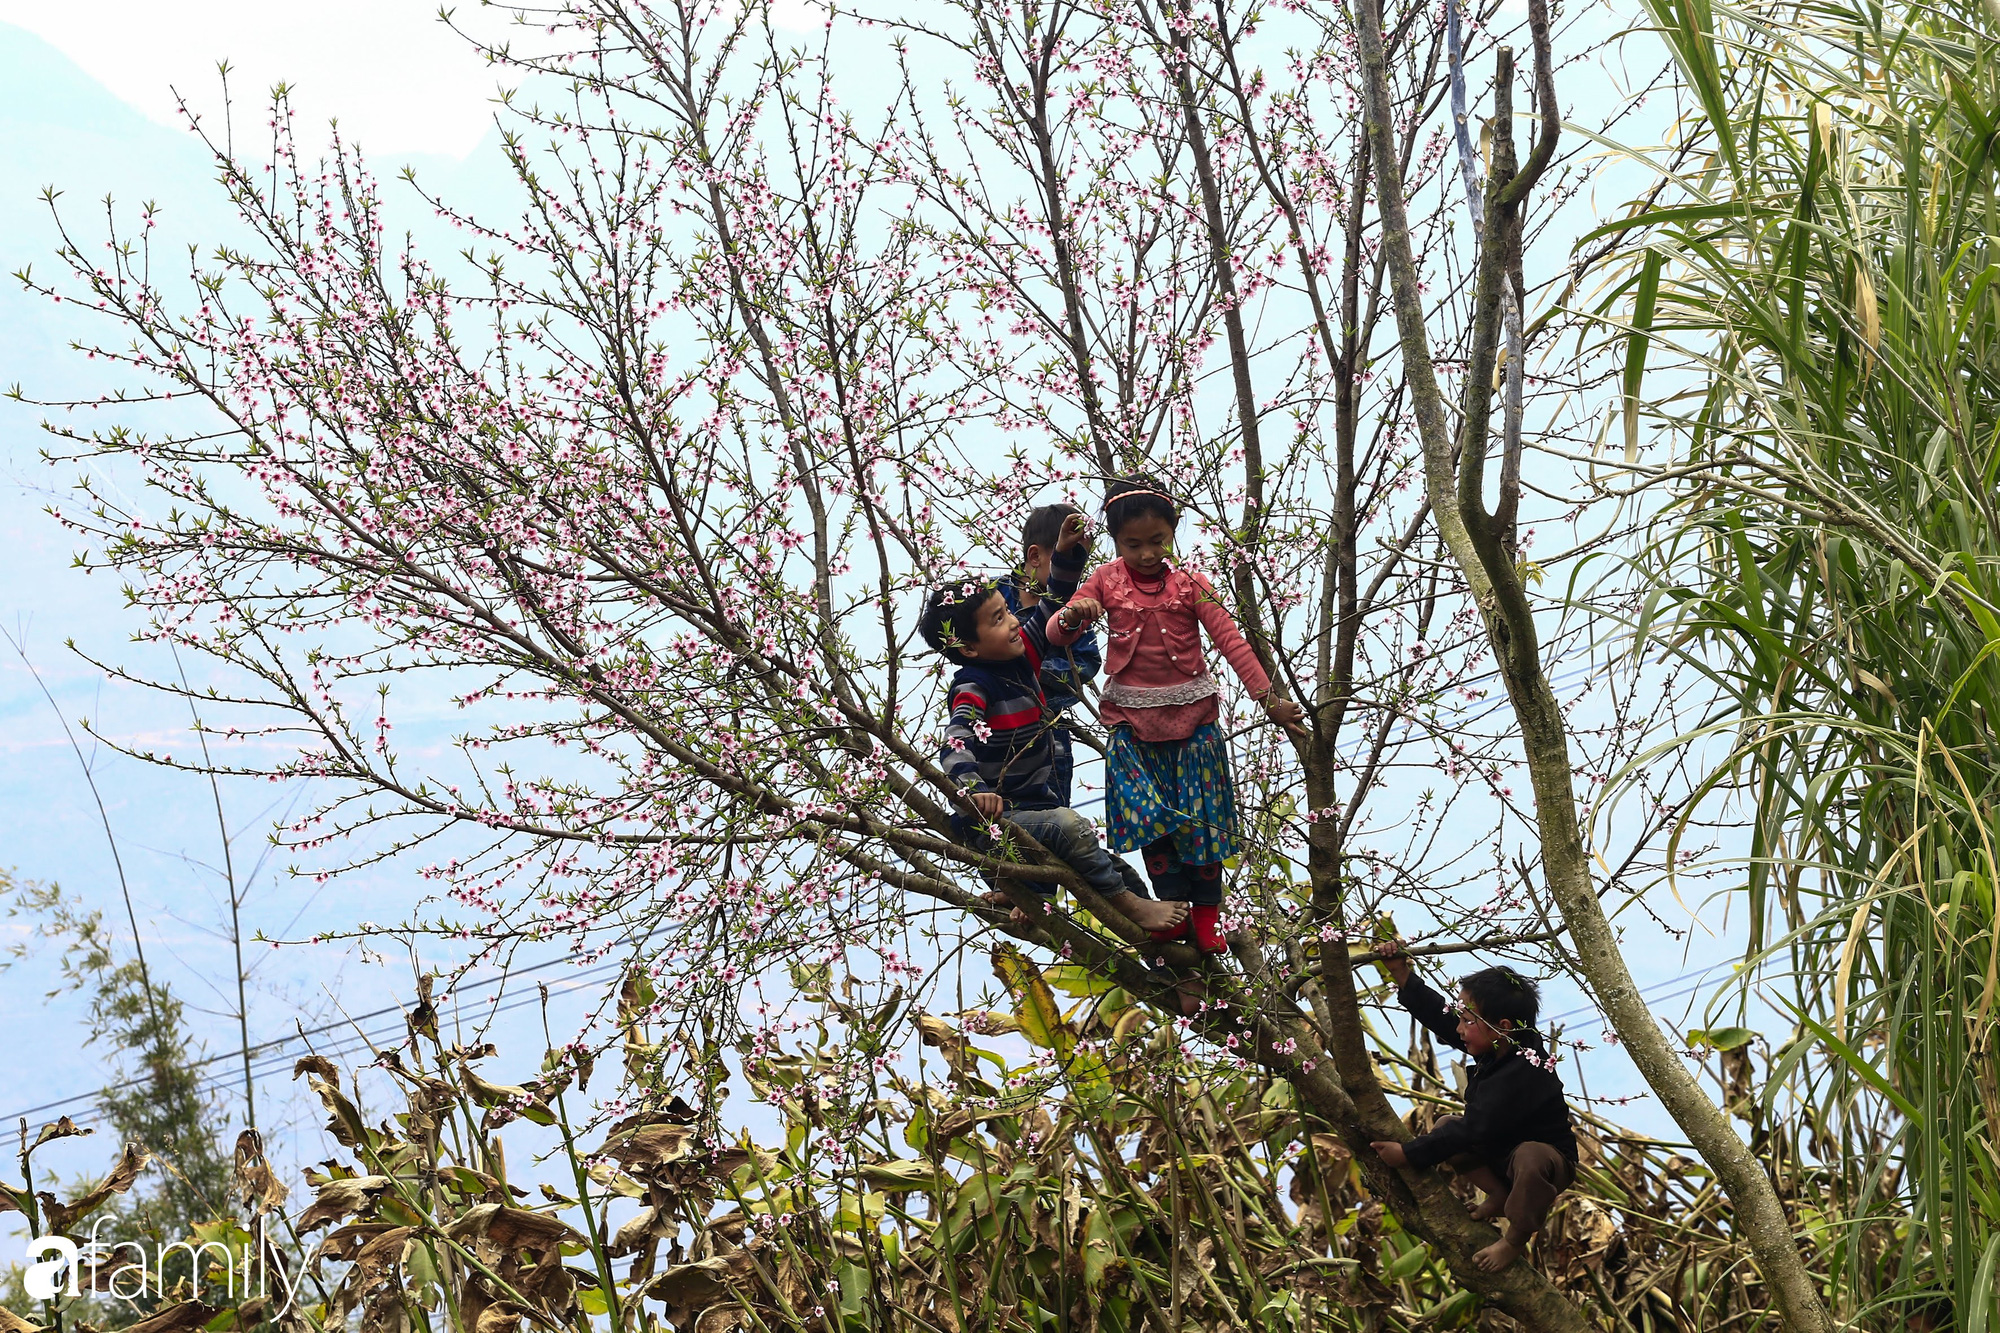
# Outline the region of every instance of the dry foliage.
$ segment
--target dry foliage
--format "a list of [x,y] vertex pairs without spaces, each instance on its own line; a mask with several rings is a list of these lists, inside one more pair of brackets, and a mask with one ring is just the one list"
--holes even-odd
[[[780,1329],[851,1330],[1426,1329],[1515,1327],[1463,1288],[1368,1187],[1341,1138],[1300,1110],[1289,1086],[1257,1073],[1193,1064],[1174,1029],[1071,965],[1037,969],[1018,956],[1003,962],[1013,1009],[940,1016],[902,1006],[871,1013],[834,1003],[847,1027],[793,1049],[766,1048],[733,1061],[738,1079],[782,1117],[784,1137],[767,1145],[719,1133],[720,1078],[701,1107],[647,1088],[647,1030],[628,1024],[626,1053],[642,1094],[619,1118],[571,1129],[592,1062],[572,1049],[548,1051],[536,1078],[504,1086],[472,1072],[494,1049],[445,1046],[428,1026],[376,1060],[400,1094],[394,1113],[365,1112],[359,1085],[324,1058],[306,1057],[295,1068],[326,1106],[328,1134],[349,1151],[307,1172],[312,1194],[292,1212],[253,1135],[237,1144],[239,1213],[202,1236],[240,1247],[271,1231],[265,1261],[294,1278],[220,1306],[216,1284],[181,1291],[141,1326],[149,1333],[274,1325],[288,1333],[357,1327],[368,1333]],[[1727,1204],[1704,1167],[1668,1146],[1584,1116],[1582,1173],[1530,1257],[1601,1326],[1646,1330],[1772,1327],[1765,1296],[1732,1233]],[[1402,1051],[1377,1038],[1375,1060],[1419,1127],[1452,1103],[1429,1050]],[[877,1083],[844,1094],[827,1075],[913,1035],[923,1056],[887,1064]],[[1793,1202],[1816,1182],[1803,1168],[1778,1175]],[[1787,1159],[1780,1128],[1755,1126],[1776,1161]],[[992,1047],[1017,1034],[1033,1054],[1012,1061]],[[35,1327],[64,1323],[64,1310],[51,1308]]]

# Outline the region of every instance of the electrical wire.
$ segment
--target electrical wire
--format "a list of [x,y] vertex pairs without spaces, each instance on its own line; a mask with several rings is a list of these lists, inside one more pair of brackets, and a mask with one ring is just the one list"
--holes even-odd
[[[312,1038],[349,1029],[374,1019],[395,1015],[398,1021],[331,1041],[318,1049],[327,1055],[345,1054],[398,1032],[406,1009],[398,1004],[335,1020],[254,1045],[250,1049],[254,1073],[270,1073],[283,1068],[289,1057],[288,1048]],[[152,1081],[141,1076],[9,1114],[1,1124],[96,1100],[108,1094],[142,1086]],[[567,958],[556,958],[510,970],[506,975],[474,983],[453,992],[449,998],[452,1007],[461,1007],[467,992],[478,992],[566,962]],[[239,1047],[191,1062],[188,1067],[198,1069],[241,1059],[245,1051]],[[575,980],[593,979],[619,970],[623,963],[602,963],[577,971]],[[229,1075],[202,1079],[203,1090],[235,1086],[240,1080],[233,1070]],[[536,999],[531,995],[492,1005],[492,1013],[505,1012]]]
[[[313,1037],[355,1028],[354,1034],[322,1045],[316,1051],[331,1058],[368,1048],[400,1032],[405,1009],[399,1003],[307,1028],[283,1037],[250,1046],[251,1077],[279,1072],[290,1057],[288,1049]],[[94,1102],[109,1094],[139,1087],[151,1081],[145,1078],[134,1078],[8,1114],[0,1124]],[[567,959],[554,957],[454,991],[449,999],[456,1008],[466,993],[503,985],[518,977],[560,965]],[[242,1059],[246,1049],[239,1047],[191,1062],[188,1068],[199,1069]],[[233,1072],[222,1076],[207,1076],[197,1083],[201,1091],[214,1091],[238,1086],[242,1079]],[[1551,680],[1552,687],[1566,687],[1586,678],[1594,668],[1582,665]],[[623,963],[606,963],[579,970],[573,980],[593,979],[619,970]],[[535,1000],[532,994],[502,1003],[497,996],[488,1017],[511,1011]],[[1497,700],[1461,719],[1473,723],[1498,709],[1503,701]],[[1553,1016],[1551,1021],[1597,1012],[1594,1004]],[[1672,978],[1656,985],[1670,985],[1714,971],[1714,967]],[[359,1024],[393,1015],[400,1021],[360,1030]],[[1080,809],[1104,802],[1101,794],[1073,805]],[[1695,986],[1657,999],[1675,999],[1699,987]],[[1405,724],[1405,733],[1416,724]]]

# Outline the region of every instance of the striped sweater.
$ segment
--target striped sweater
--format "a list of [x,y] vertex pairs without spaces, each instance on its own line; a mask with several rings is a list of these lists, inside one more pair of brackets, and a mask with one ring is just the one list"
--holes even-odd
[[1026,652],[1006,662],[961,662],[950,684],[951,712],[941,753],[941,765],[948,777],[970,792],[998,792],[1008,809],[1052,809],[1064,805],[1053,784],[1054,751],[1051,732],[1062,724],[1061,713],[1050,709],[1039,678],[1042,665],[1051,652],[1047,638],[1048,621],[1073,592],[1082,569],[1083,552],[1059,553],[1049,581],[1051,595],[1019,617]]
[[[1095,679],[1101,669],[1102,655],[1095,631],[1086,629],[1067,649],[1052,644],[1040,667],[1041,683],[1048,706],[1059,714],[1079,705],[1083,684]],[[1029,594],[1025,591],[1022,575],[1007,575],[997,585],[1010,610],[1019,614],[1021,604]],[[1048,601],[1056,600],[1052,591]]]

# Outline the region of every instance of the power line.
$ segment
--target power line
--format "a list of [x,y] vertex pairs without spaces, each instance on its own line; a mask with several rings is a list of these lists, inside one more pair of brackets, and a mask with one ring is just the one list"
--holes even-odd
[[[284,1056],[274,1059],[272,1055],[309,1038],[358,1026],[368,1021],[391,1015],[401,1018],[405,1009],[398,1003],[357,1015],[349,1016],[251,1046],[249,1052],[258,1073],[268,1073],[283,1066]],[[149,1078],[134,1078],[9,1114],[1,1124],[96,1100],[108,1094],[142,1086],[150,1082]],[[459,1007],[463,994],[503,985],[513,979],[567,962],[567,958],[559,957],[515,969],[451,992],[452,1007]],[[396,1025],[386,1025],[347,1040],[330,1043],[326,1050],[340,1054],[366,1043],[366,1038],[378,1038],[396,1031]],[[188,1068],[197,1069],[241,1059],[246,1052],[240,1047],[190,1062]],[[578,980],[592,978],[620,968],[620,963],[601,963],[577,972]],[[205,1080],[209,1088],[234,1084],[234,1077]],[[514,1004],[496,1004],[494,1012],[503,1012],[528,1001],[524,998]]]
[[[1716,964],[1658,982],[1640,992],[1652,1003],[1668,1001],[1699,990],[1704,978],[1725,964]],[[289,1037],[260,1044],[256,1049],[265,1052],[375,1018],[402,1012],[399,1006],[391,1006],[371,1013],[315,1027]],[[333,1058],[370,1046],[400,1030],[396,1024],[360,1032],[325,1045],[319,1052]],[[7,1121],[23,1118],[77,1103],[93,1101],[106,1093],[136,1086],[146,1080],[131,1080],[89,1093],[84,1093],[6,1116]],[[564,959],[551,959],[466,988],[483,988],[561,963]],[[534,1002],[539,996],[530,994],[494,1003],[489,1017],[509,1012]],[[621,964],[605,962],[576,972],[576,980],[588,980],[616,970]],[[282,1069],[285,1059],[253,1054],[258,1075]],[[232,1072],[202,1080],[204,1091],[237,1085],[237,1076]],[[1593,1003],[1549,1017],[1550,1023],[1599,1012]],[[240,1049],[209,1057],[195,1063],[196,1068],[235,1060],[241,1056]],[[1694,978],[1694,984],[1661,995],[1662,988],[1673,987]],[[455,991],[451,998],[454,1008],[460,1003],[461,992]]]
[[[1641,989],[1640,994],[1651,1003],[1660,1003],[1694,993],[1702,988],[1707,976],[1728,964],[1718,963],[1654,983],[1651,987]],[[1590,1014],[1601,1014],[1601,1009],[1593,1002],[1580,1007],[1551,1016],[1545,1021],[1552,1022]],[[1667,994],[1656,994],[1661,988],[1674,986],[1694,978],[1694,983]]]
[[[250,1056],[252,1075],[272,1073],[283,1067],[287,1048],[312,1037],[351,1028],[371,1020],[404,1013],[403,1005],[393,1004],[358,1015],[350,1015],[281,1037],[209,1056],[189,1063],[189,1069],[200,1069]],[[0,1124],[96,1101],[109,1094],[139,1087],[151,1081],[145,1078],[134,1078],[8,1114]],[[517,977],[560,965],[566,958],[552,958],[452,991],[451,1002],[456,1008],[463,993],[502,985]],[[323,1053],[340,1056],[394,1033],[398,1025],[390,1024],[328,1044]],[[1565,687],[1586,678],[1595,668],[1584,664],[1551,680],[1552,687]],[[1496,698],[1484,707],[1460,716],[1462,722],[1477,721],[1499,709],[1504,701]],[[576,980],[593,978],[618,969],[622,965],[608,962],[578,971]],[[201,1085],[205,1090],[236,1086],[237,1078],[233,1075],[203,1078]],[[493,1014],[508,1012],[532,1000],[523,996],[510,1003],[494,1003]],[[1553,1017],[1557,1019],[1595,1012],[1594,1004]],[[1074,804],[1079,809],[1102,803],[1106,799],[1101,795]],[[1713,969],[1683,974],[1659,985],[1670,985]],[[1403,728],[1405,738],[1418,724],[1406,721]],[[1686,990],[1659,999],[1678,998]],[[654,931],[638,939],[642,944]]]

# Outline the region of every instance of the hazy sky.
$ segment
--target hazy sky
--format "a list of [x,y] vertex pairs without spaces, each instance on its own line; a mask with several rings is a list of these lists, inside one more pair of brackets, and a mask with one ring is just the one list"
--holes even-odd
[[[291,85],[302,122],[321,122],[334,115],[372,154],[469,154],[490,126],[498,74],[437,18],[437,0],[174,0],[0,0],[0,19],[41,36],[126,103],[163,124],[178,126],[175,89],[199,107],[213,105],[218,94],[217,61],[229,60],[238,97],[256,97],[281,80]],[[778,0],[773,19],[796,28],[813,21],[807,0]],[[470,3],[457,6],[457,14],[484,33],[500,32],[498,15]]]

